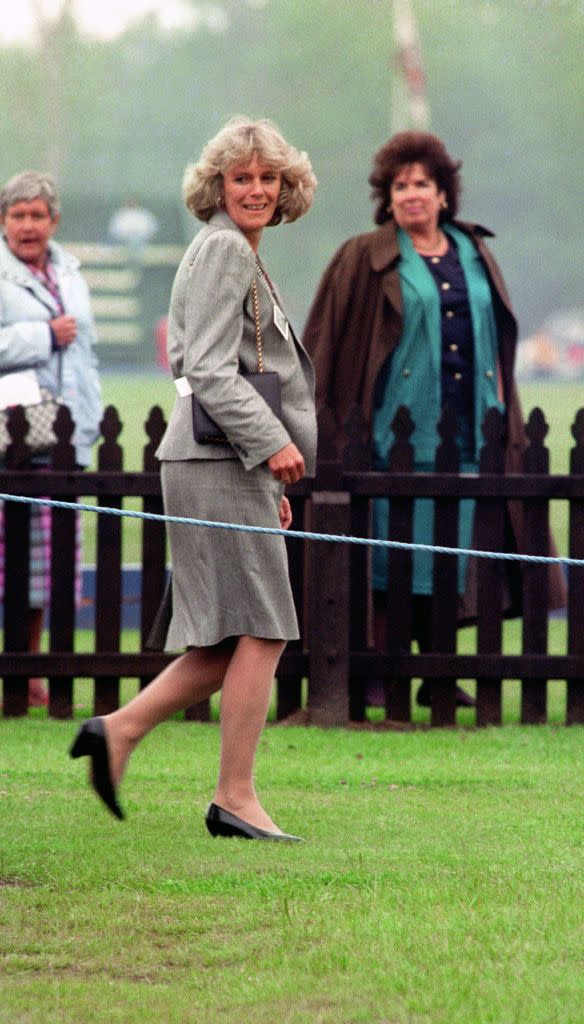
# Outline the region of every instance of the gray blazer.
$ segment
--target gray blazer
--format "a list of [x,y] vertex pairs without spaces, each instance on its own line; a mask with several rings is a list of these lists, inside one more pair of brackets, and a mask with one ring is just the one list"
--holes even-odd
[[247,470],[258,466],[292,440],[305,458],[307,475],[314,475],[316,454],[316,422],[314,400],[314,373],[308,356],[291,330],[287,342],[274,323],[273,305],[267,289],[258,275],[257,284],[265,370],[277,370],[282,383],[282,422],[277,418],[240,371],[257,371],[257,356],[251,287],[256,271],[255,256],[247,240],[228,215],[222,211],[216,213],[194,238],[177,271],[171,295],[168,330],[168,356],[174,378],[186,377],[199,401],[229,439],[231,445],[199,444],[193,438],[190,397],[177,397],[166,431],[157,452],[158,459],[172,461],[194,459],[211,460],[240,458]]

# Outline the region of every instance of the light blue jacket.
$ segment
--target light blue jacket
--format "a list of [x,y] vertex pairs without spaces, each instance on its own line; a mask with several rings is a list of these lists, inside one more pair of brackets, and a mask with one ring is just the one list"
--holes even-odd
[[[70,411],[75,425],[73,440],[76,450],[76,462],[85,467],[91,462],[91,447],[98,438],[103,409],[95,348],[96,336],[88,288],[79,270],[79,263],[58,244],[50,242],[50,256],[66,314],[76,317],[77,335],[74,341],[64,349],[60,357],[52,351],[50,321],[60,315],[55,299],[44,286],[10,250],[4,238],[0,238],[0,374],[22,369],[34,368],[39,384],[62,396]],[[62,364],[61,383],[59,388],[59,360]]]

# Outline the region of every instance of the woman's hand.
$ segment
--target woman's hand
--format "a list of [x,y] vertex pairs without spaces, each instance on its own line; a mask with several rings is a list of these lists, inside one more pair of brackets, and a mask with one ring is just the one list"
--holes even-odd
[[290,503],[286,496],[282,496],[279,508],[279,519],[281,528],[286,530],[290,527],[293,518]]
[[77,334],[77,325],[75,317],[67,315],[62,315],[50,321],[50,325],[56,340],[57,346],[60,348],[66,347],[74,341]]
[[305,465],[303,457],[294,443],[290,442],[274,454],[267,460],[269,468],[275,478],[285,484],[293,484],[303,477],[305,473]]

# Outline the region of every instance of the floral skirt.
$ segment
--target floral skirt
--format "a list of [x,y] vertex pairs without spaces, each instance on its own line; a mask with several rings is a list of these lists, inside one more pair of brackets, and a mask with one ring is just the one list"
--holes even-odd
[[[50,607],[51,559],[51,509],[46,506],[33,505],[31,509],[30,522],[29,594],[29,609],[40,609]],[[76,525],[75,562],[75,584],[76,606],[80,603],[81,590],[82,523],[80,515],[76,513],[75,520]],[[0,503],[0,594],[2,601],[4,597],[5,562],[5,543],[3,503]]]

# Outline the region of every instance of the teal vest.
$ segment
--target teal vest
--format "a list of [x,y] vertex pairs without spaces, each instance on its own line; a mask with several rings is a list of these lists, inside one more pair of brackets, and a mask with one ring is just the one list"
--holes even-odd
[[[441,412],[441,321],[440,296],[435,282],[424,260],[415,250],[407,232],[397,229],[401,255],[399,270],[403,304],[403,331],[398,344],[380,375],[377,388],[373,424],[374,457],[377,465],[385,467],[394,437],[391,424],[400,405],[409,407],[415,427],[412,437],[415,462],[433,462],[439,438],[436,428]],[[481,427],[487,412],[492,407],[503,408],[497,393],[497,331],[488,277],[478,253],[471,240],[460,230],[449,224],[443,227],[455,243],[467,286],[473,331],[474,371],[474,429],[475,459],[483,442]]]

